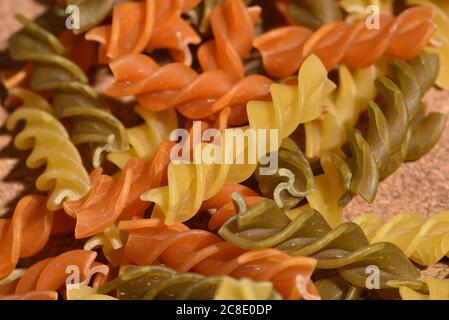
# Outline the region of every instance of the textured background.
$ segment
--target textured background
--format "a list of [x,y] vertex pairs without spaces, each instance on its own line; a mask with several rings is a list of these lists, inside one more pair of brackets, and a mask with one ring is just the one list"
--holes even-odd
[[[449,174],[449,127],[438,146],[429,154],[418,162],[403,165],[400,170],[381,184],[377,198],[373,205],[366,205],[360,200],[354,201],[346,210],[346,216],[350,217],[363,212],[374,212],[387,217],[399,211],[411,211],[426,216],[449,209],[449,185],[447,181]],[[26,154],[15,150],[11,142],[11,138],[4,128],[4,124],[7,112],[0,108],[0,216],[10,212],[19,197],[33,191],[34,180],[39,171],[31,171],[25,168],[24,161]],[[45,1],[21,0],[17,1],[9,0],[0,0],[0,20],[2,24],[0,30],[0,68],[4,69],[10,66],[6,58],[7,38],[20,27],[14,18],[14,13],[20,12],[30,18],[39,17],[45,10]],[[449,92],[433,90],[427,95],[426,99],[432,109],[444,112],[449,112]]]

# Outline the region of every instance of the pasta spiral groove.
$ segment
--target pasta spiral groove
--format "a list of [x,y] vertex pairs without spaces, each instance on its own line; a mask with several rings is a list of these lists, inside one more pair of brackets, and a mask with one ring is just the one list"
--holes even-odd
[[280,299],[280,296],[272,288],[272,284],[268,282],[256,282],[246,279],[238,281],[226,276],[205,277],[194,273],[178,273],[172,270],[162,266],[125,266],[121,271],[120,277],[115,279],[98,289],[98,293],[105,294],[113,290],[118,290],[117,295],[119,299],[128,300],[155,300],[159,299],[182,300],[210,300],[214,299],[225,300],[237,299],[241,300],[265,300]]
[[[247,106],[247,111],[250,128],[255,132],[261,129],[266,129],[266,137],[262,137],[256,141],[246,141],[244,153],[251,145],[261,149],[264,154],[277,151],[283,140],[292,134],[299,125],[313,120],[321,114],[323,102],[327,96],[336,86],[327,77],[327,72],[319,59],[312,55],[301,68],[298,79],[298,86],[275,84],[271,85],[271,94],[273,101],[250,101]],[[170,163],[168,170],[168,186],[150,190],[142,196],[143,200],[155,202],[163,211],[169,224],[175,221],[186,221],[196,214],[200,208],[203,201],[212,197],[220,191],[224,184],[240,183],[250,177],[257,168],[257,163],[251,163],[239,164],[234,153],[227,146],[234,145],[233,139],[240,128],[227,130],[228,134],[221,139],[222,159],[233,159],[220,164],[200,164],[190,163],[186,164]],[[278,141],[272,141],[277,138],[270,137],[270,129],[276,130]]]
[[46,198],[38,195],[31,195],[22,198],[16,206],[12,219],[0,219],[0,244],[2,248],[0,256],[0,279],[7,277],[13,271],[17,264],[19,258],[31,256],[35,254],[41,250],[47,242],[51,231],[53,219],[53,213],[46,208]]
[[[285,298],[293,298],[315,299],[319,298],[310,277],[315,265],[315,259],[300,257],[291,257],[277,249],[269,249],[258,251],[246,251],[235,247],[223,241],[217,235],[201,230],[191,230],[182,224],[178,223],[168,226],[160,219],[122,221],[119,226],[122,230],[127,230],[129,235],[125,251],[125,255],[129,260],[138,265],[148,265],[158,261],[179,272],[193,271],[206,276],[217,275],[228,275],[238,279],[243,277],[258,281],[271,281],[275,289]],[[150,252],[145,249],[148,245],[155,249]]]
[[413,261],[421,265],[432,265],[437,263],[445,256],[449,256],[449,212],[443,212],[427,219],[422,218],[418,215],[409,213],[400,213],[386,221],[373,214],[367,214],[356,217],[353,222],[359,224],[366,234],[371,243],[384,242],[390,242],[398,246]]
[[414,7],[403,12],[396,18],[384,15],[380,17],[381,27],[370,29],[366,25],[364,20],[354,25],[338,21],[323,26],[315,32],[303,27],[291,26],[272,30],[256,38],[253,43],[261,53],[265,70],[270,75],[274,77],[285,77],[293,74],[310,54],[315,54],[322,60],[328,70],[332,70],[337,64],[341,63],[354,68],[365,68],[376,63],[384,56],[409,60],[417,56],[429,42],[435,30],[432,20],[434,10],[424,7]]
[[10,40],[10,53],[12,58],[17,61],[33,62],[33,66],[31,78],[31,87],[35,90],[39,91],[54,90],[52,103],[55,116],[60,119],[68,118],[72,119],[71,139],[75,144],[94,143],[93,161],[95,166],[100,166],[102,151],[120,151],[127,150],[129,146],[128,139],[125,129],[121,122],[110,113],[108,108],[100,96],[93,88],[89,86],[87,77],[79,67],[64,56],[64,49],[59,41],[51,34],[36,24],[19,15],[17,19],[22,23],[23,29],[12,36]]
[[344,223],[332,230],[323,218],[317,211],[312,209],[304,210],[298,209],[294,212],[288,213],[293,217],[293,221],[271,200],[266,200],[250,210],[242,196],[234,193],[233,198],[238,209],[238,214],[223,225],[219,233],[228,243],[247,250],[252,250],[273,247],[284,251],[293,256],[309,256],[317,259],[317,269],[336,270],[341,277],[357,287],[364,288],[368,275],[360,270],[374,264],[380,269],[380,289],[397,288],[400,283],[413,283],[413,285],[420,286],[419,275],[413,265],[399,248],[389,243],[370,244],[361,228],[356,223]]
[[16,137],[14,141],[17,148],[21,150],[33,149],[26,162],[27,166],[31,168],[38,168],[46,163],[46,170],[36,181],[36,186],[39,191],[50,191],[50,195],[47,202],[48,209],[53,211],[61,208],[62,204],[65,200],[77,200],[84,196],[90,189],[90,184],[89,177],[83,165],[81,157],[78,151],[70,140],[67,132],[64,127],[57,119],[47,112],[38,109],[24,108],[19,108],[9,118],[7,124],[7,129],[11,131],[15,129],[20,121],[25,121],[25,127]]

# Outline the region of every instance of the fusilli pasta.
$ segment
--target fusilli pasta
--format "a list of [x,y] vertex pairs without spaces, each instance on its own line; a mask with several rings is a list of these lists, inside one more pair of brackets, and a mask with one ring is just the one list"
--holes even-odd
[[36,180],[36,186],[39,191],[50,191],[50,195],[47,202],[48,209],[53,211],[61,208],[62,204],[65,200],[77,200],[83,197],[90,189],[90,184],[89,177],[83,165],[82,160],[78,151],[71,141],[67,132],[61,123],[57,119],[47,112],[38,109],[24,108],[20,108],[13,113],[8,120],[7,125],[7,129],[11,131],[15,129],[20,121],[25,121],[25,127],[16,137],[14,141],[17,148],[21,150],[34,149],[26,161],[27,166],[31,168],[37,168],[46,164],[45,172]]
[[72,119],[71,139],[76,144],[92,143],[96,146],[93,155],[93,162],[95,166],[100,166],[102,151],[122,151],[128,149],[129,145],[125,129],[121,122],[111,114],[98,93],[88,85],[88,80],[86,76],[78,66],[63,56],[64,48],[54,36],[36,24],[19,15],[17,19],[21,22],[24,28],[10,38],[10,54],[15,61],[33,61],[31,80],[31,87],[36,91],[54,90],[53,105],[55,117],[62,119],[67,118]]
[[238,214],[223,225],[219,233],[226,241],[235,246],[248,250],[253,250],[273,247],[284,251],[293,256],[309,256],[318,260],[316,269],[337,270],[340,276],[353,285],[364,289],[369,274],[359,272],[360,269],[364,269],[371,265],[376,265],[380,270],[380,288],[385,289],[397,288],[399,283],[413,283],[419,286],[419,275],[413,265],[402,252],[399,248],[389,243],[384,242],[371,245],[360,227],[353,223],[344,223],[332,230],[320,214],[314,210],[297,210],[288,214],[296,217],[292,220],[271,200],[265,200],[253,209],[249,209],[241,196],[234,194],[233,198],[238,208]]
[[[156,261],[160,261],[168,267],[180,272],[194,271],[206,276],[219,275],[229,275],[236,278],[248,278],[258,281],[271,281],[275,289],[286,299],[293,299],[301,297],[305,299],[315,299],[319,298],[314,286],[310,279],[312,273],[315,266],[315,259],[300,257],[291,257],[277,249],[270,249],[255,251],[247,251],[237,248],[222,240],[214,234],[203,230],[191,230],[181,223],[177,223],[168,226],[160,219],[145,220],[123,221],[119,226],[122,230],[127,230],[129,234],[125,252],[126,257],[135,264],[142,265],[152,264]],[[155,249],[151,251],[147,251],[148,246]]]
[[205,277],[194,273],[179,273],[162,266],[125,266],[122,270],[120,276],[98,289],[98,292],[105,294],[117,289],[117,295],[119,299],[128,300],[210,300],[214,299],[223,300],[265,300],[280,299],[280,295],[273,290],[273,285],[269,282],[254,282],[248,279],[236,280],[226,276]]
[[387,221],[383,221],[379,216],[372,214],[361,215],[353,220],[353,222],[359,224],[366,234],[371,243],[384,242],[390,242],[396,245],[412,260],[422,265],[431,265],[436,263],[441,260],[444,256],[449,256],[449,212],[443,212],[427,219],[425,219],[416,214],[404,213],[399,213]]
[[354,68],[365,68],[376,63],[384,56],[408,60],[417,56],[428,43],[435,31],[435,27],[432,21],[433,12],[430,8],[422,7],[414,7],[403,12],[396,18],[389,16],[381,16],[380,28],[368,28],[363,20],[355,25],[342,22],[336,22],[325,25],[315,32],[303,27],[291,26],[275,29],[256,38],[253,43],[262,55],[265,70],[270,75],[276,77],[285,77],[293,74],[310,54],[315,54],[322,60],[328,70],[333,69],[337,64],[342,63]]

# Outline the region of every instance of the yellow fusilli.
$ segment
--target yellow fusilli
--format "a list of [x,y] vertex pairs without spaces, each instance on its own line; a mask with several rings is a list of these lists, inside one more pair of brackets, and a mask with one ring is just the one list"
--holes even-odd
[[352,221],[359,224],[365,232],[368,238],[372,243],[383,242],[390,242],[401,248],[410,259],[421,265],[431,265],[436,263],[442,259],[445,255],[449,256],[449,212],[443,212],[427,219],[425,219],[415,214],[407,213],[401,213],[396,215],[387,221],[383,221],[380,217],[374,214],[366,214],[358,217]]
[[16,137],[14,141],[17,148],[21,150],[34,149],[27,159],[26,164],[29,168],[37,168],[47,163],[45,172],[36,180],[36,186],[39,191],[50,191],[50,195],[48,199],[47,206],[49,210],[56,210],[60,208],[63,201],[68,200],[77,200],[84,196],[90,189],[90,180],[87,172],[83,165],[81,157],[78,151],[71,141],[67,132],[63,125],[52,115],[42,110],[29,108],[19,108],[10,117],[7,123],[7,128],[10,132],[15,129],[20,121],[24,120],[26,122],[25,127]]
[[[284,139],[292,134],[300,124],[306,123],[314,120],[321,115],[325,99],[335,88],[335,84],[327,78],[327,72],[321,61],[315,56],[310,56],[304,63],[299,72],[298,85],[294,86],[279,84],[273,84],[271,88],[272,102],[253,101],[247,104],[247,112],[250,125],[249,128],[254,130],[266,129],[266,136],[256,142],[252,137],[245,140],[245,153],[251,144],[263,149],[264,154],[277,150]],[[237,164],[235,150],[229,150],[228,146],[234,145],[235,135],[226,133],[221,142],[221,159],[231,159],[232,161],[210,164],[189,164],[170,163],[168,170],[168,186],[151,190],[142,196],[142,200],[155,202],[162,210],[166,217],[166,222],[170,224],[176,221],[186,221],[196,214],[200,208],[203,201],[208,199],[218,193],[225,183],[239,183],[250,177],[257,168],[257,163],[253,163]],[[278,140],[273,145],[269,132],[271,128],[277,130]],[[248,128],[229,129],[236,134],[236,130],[244,130]],[[205,145],[200,145],[204,150]]]

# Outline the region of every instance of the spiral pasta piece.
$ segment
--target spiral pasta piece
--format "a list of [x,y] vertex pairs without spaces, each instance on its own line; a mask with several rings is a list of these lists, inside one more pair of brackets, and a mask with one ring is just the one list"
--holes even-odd
[[341,63],[354,68],[365,68],[377,63],[384,56],[409,60],[417,56],[429,42],[435,30],[432,20],[434,10],[424,7],[414,7],[403,12],[396,18],[384,15],[380,16],[380,28],[368,28],[364,21],[354,24],[350,24],[343,22],[336,22],[325,25],[315,32],[303,27],[292,26],[275,29],[256,38],[253,43],[262,55],[264,67],[268,74],[275,77],[284,77],[292,75],[302,64],[309,55],[315,54],[322,60],[328,70],[332,70],[336,65]]
[[330,23],[336,21],[342,20],[342,13],[338,3],[334,0],[276,0],[276,6],[278,9],[290,23],[306,27],[312,29],[316,29],[320,27],[324,24]]
[[0,255],[0,279],[7,277],[13,272],[18,262],[19,258],[28,257],[38,253],[45,245],[49,238],[52,227],[53,219],[53,212],[46,209],[46,197],[35,195],[29,195],[21,199],[17,205],[11,219],[0,219],[0,244],[2,248]]
[[54,211],[61,207],[62,203],[66,200],[77,200],[84,196],[90,189],[89,177],[84,167],[79,153],[75,146],[71,143],[67,132],[61,123],[50,114],[42,110],[26,108],[20,108],[13,113],[8,120],[6,128],[10,131],[14,130],[20,121],[25,121],[25,127],[16,137],[14,141],[16,147],[21,150],[34,149],[26,161],[27,166],[31,168],[38,168],[46,163],[46,171],[37,179],[36,184],[37,189],[41,191],[50,191],[50,195],[47,202],[48,209]]
[[[275,84],[271,86],[271,94],[273,101],[269,102],[259,101],[250,101],[247,106],[247,112],[251,130],[257,132],[261,129],[266,129],[266,137],[262,136],[258,141],[254,141],[246,139],[245,152],[252,146],[256,146],[259,151],[251,154],[266,154],[277,150],[284,139],[292,134],[300,124],[313,120],[321,114],[323,102],[335,86],[327,77],[327,72],[319,59],[315,56],[311,56],[300,69],[297,86]],[[171,224],[175,221],[186,221],[196,214],[201,206],[202,202],[214,196],[226,183],[239,183],[249,178],[257,168],[257,159],[252,163],[248,161],[238,161],[238,155],[228,146],[234,146],[235,136],[242,132],[242,128],[228,129],[225,135],[221,140],[222,159],[228,159],[220,164],[170,163],[168,170],[168,186],[150,190],[142,196],[143,200],[155,202],[165,214],[167,223]],[[278,137],[271,137],[270,128],[276,131]],[[204,145],[206,149],[212,145]]]
[[164,141],[169,139],[172,131],[178,128],[178,121],[176,113],[173,109],[167,109],[166,111],[155,113],[140,106],[136,106],[135,111],[145,120],[145,124],[128,129],[127,132],[130,144],[130,150],[126,151],[109,153],[106,158],[122,169],[130,159],[134,157],[137,157],[146,161],[151,162],[155,155],[160,144]]
[[93,236],[110,226],[120,217],[129,218],[142,213],[149,207],[149,204],[140,200],[140,196],[144,191],[161,185],[163,181],[164,176],[169,160],[169,153],[172,144],[168,141],[162,143],[158,150],[153,162],[150,164],[143,160],[136,158],[130,159],[121,172],[117,180],[115,182],[112,177],[101,174],[101,169],[94,170],[91,175],[92,189],[85,198],[75,201],[68,201],[64,202],[64,210],[71,216],[76,217],[77,221],[75,232],[75,238],[83,238]]
[[258,183],[261,193],[265,196],[273,198],[278,206],[282,208],[290,208],[294,207],[302,201],[305,197],[313,192],[314,186],[314,176],[312,170],[308,161],[298,146],[290,138],[286,138],[276,156],[278,160],[278,165],[275,174],[271,175],[261,175],[259,170],[255,170],[255,177]]
[[[198,29],[201,34],[205,34],[209,31],[210,27],[210,22],[211,16],[213,9],[222,4],[222,0],[202,0],[198,5],[187,12],[186,13],[189,19],[190,23]],[[257,15],[261,12],[259,7],[248,7],[247,10],[251,12],[252,11],[257,11]],[[243,3],[248,6],[254,1],[252,0],[243,0]],[[255,12],[252,14],[256,14]]]
[[439,140],[444,130],[447,119],[447,115],[440,113],[432,113],[426,114],[426,107],[421,100],[426,91],[433,85],[438,73],[438,57],[434,54],[422,54],[408,63],[400,60],[393,61],[390,65],[390,70],[393,80],[382,76],[376,80],[376,85],[384,104],[382,109],[374,102],[370,102],[368,106],[369,121],[368,132],[364,137],[359,130],[351,129],[348,133],[350,151],[352,160],[343,155],[335,153],[331,157],[339,173],[344,188],[348,190],[340,200],[340,205],[344,206],[352,199],[353,195],[359,195],[366,201],[370,203],[374,201],[379,181],[387,177],[398,169],[403,162],[416,160],[431,150]]
[[30,294],[53,291],[56,295],[59,290],[63,290],[72,285],[88,284],[92,281],[94,289],[100,287],[104,282],[109,272],[109,267],[95,261],[97,253],[92,251],[78,250],[73,250],[64,253],[56,257],[44,259],[38,262],[29,268],[21,278],[18,283],[15,290],[15,296],[20,299],[28,299]]
[[121,97],[135,95],[141,106],[149,110],[157,112],[171,108],[175,108],[184,116],[193,120],[201,120],[212,116],[229,107],[232,111],[229,121],[231,125],[241,125],[246,124],[248,120],[245,111],[247,102],[253,100],[269,100],[271,80],[259,75],[249,76],[240,80],[234,80],[222,71],[214,70],[199,74],[191,68],[179,63],[173,63],[160,67],[150,57],[143,55],[127,55],[113,62],[110,66],[117,81],[107,89],[106,94],[115,97]]
[[431,8],[435,13],[433,21],[437,28],[433,39],[436,43],[435,47],[430,47],[426,50],[439,54],[441,65],[440,71],[436,82],[437,85],[445,89],[449,88],[449,14],[449,7],[446,2],[439,1],[419,0],[407,0],[407,4],[411,5],[424,6]]
[[251,189],[241,185],[237,184],[226,184],[216,195],[209,199],[203,202],[200,211],[211,210],[216,210],[209,221],[208,226],[209,230],[214,230],[218,229],[230,218],[236,214],[235,208],[231,199],[231,195],[236,192],[243,196],[248,203],[249,206],[253,206],[257,204],[265,198],[260,196],[255,192]]
[[437,263],[445,256],[449,256],[449,212],[443,212],[426,219],[423,218],[418,215],[409,213],[400,213],[386,221],[374,214],[367,214],[356,217],[353,222],[359,224],[366,234],[371,243],[384,242],[390,242],[398,246],[413,261],[421,265],[432,265]]
[[322,157],[325,153],[341,147],[347,142],[347,130],[354,127],[358,121],[361,115],[366,109],[369,101],[376,97],[377,92],[375,81],[378,76],[377,68],[374,66],[364,69],[359,69],[351,71],[347,66],[343,65],[338,67],[339,83],[338,87],[329,97],[325,103],[326,109],[321,117],[313,121],[304,124],[306,156],[310,159],[317,159]]
[[[257,281],[271,281],[275,290],[279,292],[285,299],[301,298],[306,299],[320,299],[310,278],[315,265],[315,259],[300,257],[291,257],[277,249],[270,249],[255,251],[247,251],[237,248],[222,240],[214,234],[201,230],[191,230],[182,224],[178,223],[168,226],[160,219],[145,220],[122,221],[119,226],[122,230],[127,230],[129,235],[125,251],[126,257],[133,263],[140,265],[153,264],[157,261],[179,272],[193,271],[206,276],[219,275],[228,275],[238,279],[247,278]],[[148,247],[155,248],[148,252]]]
[[125,239],[125,232],[121,232],[118,227],[119,226],[115,223],[105,228],[103,231],[88,239],[85,243],[83,249],[89,251],[96,249],[101,249],[104,256],[110,264],[115,267],[119,267],[123,260],[124,247]]
[[238,208],[238,214],[232,218],[220,229],[219,233],[226,241],[235,246],[248,250],[253,250],[274,247],[284,251],[293,256],[309,256],[318,260],[316,269],[336,269],[341,277],[350,283],[360,288],[365,288],[369,274],[359,271],[372,265],[377,266],[380,270],[380,288],[385,289],[397,288],[399,283],[412,283],[419,287],[419,275],[413,265],[399,248],[387,242],[378,243],[374,245],[370,244],[361,228],[355,223],[344,223],[332,230],[320,214],[316,211],[311,209],[305,210],[296,209],[297,212],[288,214],[296,217],[292,220],[271,200],[266,200],[252,209],[248,209],[247,204],[241,196],[234,194],[233,198]]
[[105,0],[101,1],[91,0],[62,0],[63,4],[67,6],[76,6],[79,11],[79,28],[74,28],[73,31],[76,34],[80,34],[85,32],[98,25],[111,13],[114,6],[116,0]]
[[222,70],[233,79],[240,79],[244,77],[244,68],[242,60],[250,54],[252,49],[252,42],[255,36],[255,31],[254,24],[258,21],[261,11],[261,7],[253,7],[251,11],[247,9],[242,0],[225,0],[221,5],[217,6],[212,10],[210,18],[214,39],[201,45],[198,51],[198,58],[203,71],[216,70]]
[[129,144],[125,129],[121,122],[110,113],[108,108],[100,96],[93,88],[89,86],[87,77],[79,67],[64,56],[64,49],[59,41],[51,34],[36,24],[19,15],[17,19],[22,23],[23,29],[12,36],[10,40],[10,53],[13,60],[33,62],[31,81],[32,90],[41,91],[53,90],[52,104],[55,116],[60,119],[70,118],[72,120],[71,139],[76,144],[92,143],[94,145],[93,162],[95,166],[100,166],[102,151],[119,151],[128,150]]
[[424,278],[424,282],[427,284],[428,290],[428,294],[418,292],[407,287],[401,287],[400,290],[401,299],[406,300],[449,300],[449,279],[441,280],[428,276]]
[[192,0],[186,1],[178,0],[156,1],[158,0],[135,1],[126,1],[115,5],[112,16],[112,24],[104,26],[97,27],[89,31],[86,35],[86,39],[98,42],[100,42],[99,61],[103,63],[107,63],[125,55],[141,53],[145,50],[160,49],[169,49],[172,56],[176,61],[181,61],[187,65],[192,64],[192,56],[189,47],[190,44],[197,44],[201,42],[201,38],[196,33],[187,22],[182,19],[181,14],[189,10],[198,4],[201,0]]
[[211,300],[215,299],[222,300],[267,300],[280,299],[280,295],[273,289],[273,285],[269,282],[255,282],[248,279],[236,280],[226,276],[214,276],[206,277],[193,273],[178,273],[168,268],[161,266],[126,266],[121,269],[119,277],[107,283],[97,290],[101,294],[106,294],[114,290],[117,290],[117,297],[122,300]]

